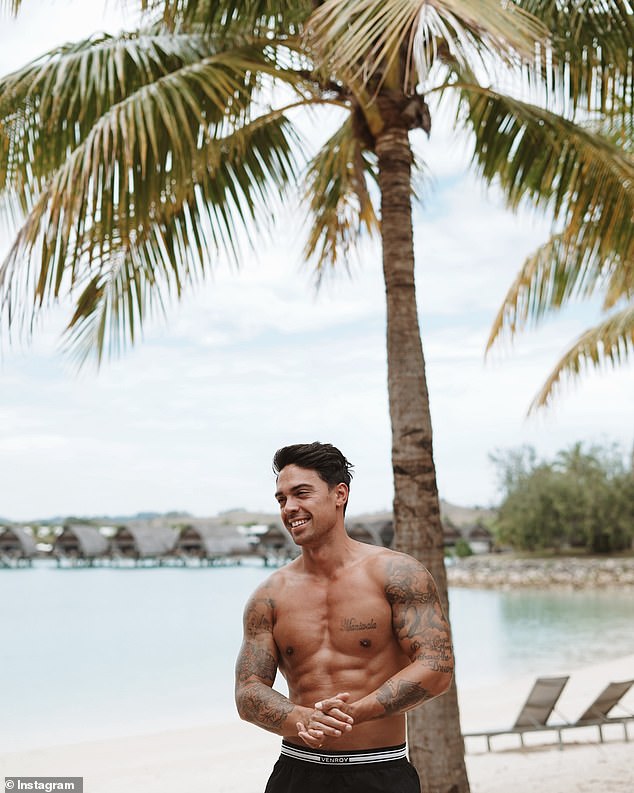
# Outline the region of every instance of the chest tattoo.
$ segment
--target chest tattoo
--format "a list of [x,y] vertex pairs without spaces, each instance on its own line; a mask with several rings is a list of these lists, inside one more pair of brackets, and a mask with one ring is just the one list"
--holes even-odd
[[377,628],[377,623],[372,617],[365,621],[353,617],[349,618],[343,618],[341,621],[341,631],[358,631],[373,630]]

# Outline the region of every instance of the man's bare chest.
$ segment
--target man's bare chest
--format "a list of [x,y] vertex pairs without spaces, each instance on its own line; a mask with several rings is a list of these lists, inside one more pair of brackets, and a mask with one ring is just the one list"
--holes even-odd
[[326,652],[350,656],[380,652],[394,641],[392,630],[391,609],[382,590],[368,581],[353,578],[337,582],[321,583],[308,587],[299,584],[287,587],[282,598],[277,601],[273,635],[281,656],[296,662]]

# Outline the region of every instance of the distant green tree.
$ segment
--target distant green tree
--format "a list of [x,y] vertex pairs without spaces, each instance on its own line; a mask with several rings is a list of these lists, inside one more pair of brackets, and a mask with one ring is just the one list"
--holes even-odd
[[[498,517],[494,527],[498,542],[520,550],[536,551],[551,548],[559,549],[563,544],[566,532],[561,507],[565,499],[563,491],[564,487],[561,476],[548,463],[542,463],[525,472],[512,472],[512,485],[507,491],[499,510]],[[502,460],[498,457],[498,463],[503,464]]]
[[570,527],[574,518],[574,533],[569,536],[570,545],[582,545],[596,553],[619,551],[627,547],[633,534],[634,514],[626,496],[628,483],[632,480],[632,472],[627,470],[618,447],[603,448],[595,445],[585,452],[581,443],[577,443],[567,450],[559,453],[555,459],[554,466],[566,480],[568,500],[565,506],[565,512]]
[[455,547],[455,555],[459,558],[464,558],[473,555],[473,551],[469,543],[463,537],[457,540]]
[[564,547],[583,548],[595,553],[621,551],[629,547],[634,536],[634,477],[631,469],[627,468],[617,447],[606,448],[594,446],[586,450],[578,443],[556,455],[553,461],[538,461],[534,449],[529,447],[491,455],[497,467],[503,498],[494,527],[498,541],[520,550],[560,550]]

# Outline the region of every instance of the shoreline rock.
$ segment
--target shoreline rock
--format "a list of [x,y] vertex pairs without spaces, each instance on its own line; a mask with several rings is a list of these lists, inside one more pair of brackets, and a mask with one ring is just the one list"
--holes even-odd
[[521,558],[504,554],[494,555],[487,554],[458,559],[447,565],[448,585],[456,587],[515,589],[519,588],[532,589],[538,588],[559,589],[598,589],[630,587],[634,589],[634,557],[584,558],[580,557],[540,558]]

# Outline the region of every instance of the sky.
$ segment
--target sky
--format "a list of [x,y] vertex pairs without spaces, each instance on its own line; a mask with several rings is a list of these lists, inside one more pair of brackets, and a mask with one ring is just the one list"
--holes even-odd
[[[302,207],[286,204],[276,227],[259,237],[256,250],[245,251],[239,270],[219,258],[209,279],[169,306],[167,314],[146,326],[143,340],[116,360],[78,371],[60,341],[69,306],[48,310],[29,342],[4,343],[0,365],[0,517],[25,521],[60,515],[128,515],[143,511],[185,511],[202,516],[236,508],[275,511],[272,455],[279,446],[314,440],[335,443],[355,466],[349,509],[351,515],[391,508],[391,445],[386,382],[385,313],[379,242],[366,241],[347,272],[329,274],[317,292],[313,272],[301,259],[306,229]],[[531,400],[565,349],[599,317],[597,304],[576,305],[484,357],[485,344],[497,309],[525,257],[547,238],[550,222],[527,207],[512,215],[494,189],[486,191],[469,170],[469,149],[442,118],[435,118],[431,139],[416,139],[431,175],[422,185],[423,202],[414,212],[417,288],[434,432],[435,459],[441,497],[455,504],[489,506],[499,501],[496,471],[489,454],[531,443],[543,458],[575,443],[618,443],[628,453],[634,441],[633,413],[634,367],[589,374],[576,386],[567,387],[551,409],[526,418]],[[7,73],[49,48],[103,29],[115,32],[135,20],[112,0],[27,0],[17,21],[4,18],[0,26],[0,73]],[[8,251],[10,237],[0,229],[0,258]],[[327,128],[332,118],[312,122]]]

